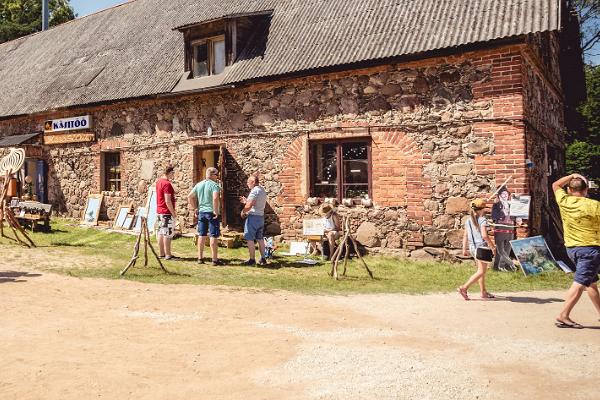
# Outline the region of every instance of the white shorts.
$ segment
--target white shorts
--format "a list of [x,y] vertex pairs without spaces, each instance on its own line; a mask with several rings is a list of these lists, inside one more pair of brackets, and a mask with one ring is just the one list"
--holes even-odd
[[158,228],[157,233],[157,238],[160,236],[167,238],[173,238],[175,231],[175,221],[172,216],[168,214],[164,215],[159,214],[157,217]]

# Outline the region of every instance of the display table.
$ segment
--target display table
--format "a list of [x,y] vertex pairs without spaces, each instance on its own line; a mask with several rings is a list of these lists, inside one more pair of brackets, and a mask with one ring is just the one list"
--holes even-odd
[[31,227],[32,233],[41,227],[41,230],[46,231],[50,231],[50,218],[52,205],[33,201],[21,201],[15,206],[11,207],[16,218],[23,227]]

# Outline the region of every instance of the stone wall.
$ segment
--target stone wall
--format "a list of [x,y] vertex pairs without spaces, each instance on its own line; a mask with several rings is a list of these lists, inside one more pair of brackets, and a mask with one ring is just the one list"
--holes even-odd
[[533,165],[529,173],[529,186],[532,197],[531,217],[529,222],[531,234],[547,234],[552,225],[548,215],[553,201],[550,188],[552,181],[565,174],[564,148],[565,124],[565,105],[561,85],[559,67],[559,53],[558,36],[551,34],[537,35],[535,40],[531,40],[523,66],[525,118],[527,124],[526,135],[527,154]]
[[[513,45],[458,55],[274,82],[185,97],[114,103],[110,105],[66,111],[0,122],[0,136],[40,130],[45,119],[91,114],[98,141],[90,145],[46,146],[50,167],[50,199],[67,215],[78,217],[81,213],[87,193],[101,191],[100,159],[102,151],[121,151],[123,186],[119,193],[108,193],[106,215],[111,218],[120,204],[132,201],[139,206],[145,203],[147,186],[156,179],[161,168],[169,164],[176,166],[177,207],[182,216],[186,214],[185,197],[193,185],[193,146],[224,145],[227,149],[226,165],[227,209],[232,225],[239,224],[237,195],[246,194],[245,180],[249,174],[258,173],[269,194],[268,230],[292,238],[299,234],[304,216],[315,215],[315,207],[307,206],[308,188],[308,144],[311,140],[363,137],[372,142],[372,187],[374,207],[340,208],[354,217],[354,227],[371,236],[368,245],[392,249],[437,246],[459,247],[462,236],[461,224],[470,199],[487,195],[508,176],[514,175],[514,189],[526,194],[528,190],[525,162],[527,155],[524,115],[537,109],[524,107],[525,45]],[[533,85],[531,92],[540,82],[527,78]],[[205,134],[209,125],[214,133],[209,137]]]

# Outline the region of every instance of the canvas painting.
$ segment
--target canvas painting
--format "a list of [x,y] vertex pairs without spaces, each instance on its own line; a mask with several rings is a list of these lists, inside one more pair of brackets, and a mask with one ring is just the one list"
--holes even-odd
[[135,215],[133,214],[128,214],[125,218],[122,227],[122,229],[127,230],[131,229]]
[[322,218],[318,219],[303,219],[303,236],[320,236],[324,235],[325,219]]
[[133,228],[134,231],[139,232],[141,229],[141,221],[142,223],[141,217],[145,217],[146,213],[146,208],[144,207],[139,207],[136,214],[135,220],[135,224]]
[[102,203],[103,197],[102,195],[89,195],[88,198],[85,210],[84,211],[82,223],[88,225],[97,225],[101,207]]
[[156,192],[156,188],[153,186],[148,189],[148,195],[146,205],[146,213],[145,217],[147,218],[147,226],[149,231],[152,232],[154,231],[154,226],[156,222],[157,218],[157,211]]
[[119,229],[124,228],[125,221],[129,213],[130,209],[131,208],[126,206],[124,207],[120,207],[117,213],[113,227],[115,229]]
[[521,195],[513,194],[510,203],[510,212],[509,210],[510,217],[516,218],[529,219],[529,213],[531,198],[531,196],[525,195]]
[[525,275],[533,275],[557,269],[559,267],[551,252],[542,236],[533,237],[511,241],[511,246]]

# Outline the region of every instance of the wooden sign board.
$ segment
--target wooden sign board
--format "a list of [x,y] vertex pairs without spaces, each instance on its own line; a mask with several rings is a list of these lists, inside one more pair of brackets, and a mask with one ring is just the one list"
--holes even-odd
[[67,134],[56,134],[52,135],[44,134],[44,144],[49,145],[63,144],[74,143],[87,142],[96,141],[95,133],[71,133]]
[[303,235],[308,236],[320,236],[324,235],[325,220],[323,218],[319,219],[303,219]]

